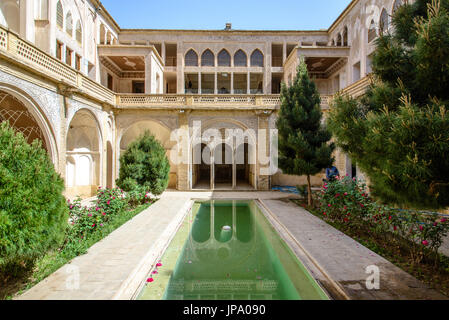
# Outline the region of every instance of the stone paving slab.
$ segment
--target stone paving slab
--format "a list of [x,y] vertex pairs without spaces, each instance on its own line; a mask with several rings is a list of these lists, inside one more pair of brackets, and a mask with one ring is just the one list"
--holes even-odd
[[[302,248],[313,261],[329,278],[316,279],[324,284],[330,278],[337,283],[349,299],[366,300],[379,299],[386,300],[449,299],[444,295],[426,285],[383,258],[305,210],[290,201],[280,200],[261,200],[263,204],[280,223],[288,230],[288,234],[294,237]],[[366,281],[369,275],[366,271],[366,267],[375,265],[380,269],[380,290],[367,290]]]
[[[46,299],[55,300],[63,300],[67,299],[74,300],[97,299],[101,300],[116,299],[130,299],[139,285],[160,255],[165,243],[170,241],[169,235],[174,233],[178,224],[181,223],[188,210],[189,198],[180,196],[173,197],[163,195],[160,200],[102,240],[91,247],[85,255],[76,258],[68,264],[64,266],[23,294],[17,299],[36,300]],[[79,287],[75,284],[79,278]],[[143,270],[136,270],[139,266]]]

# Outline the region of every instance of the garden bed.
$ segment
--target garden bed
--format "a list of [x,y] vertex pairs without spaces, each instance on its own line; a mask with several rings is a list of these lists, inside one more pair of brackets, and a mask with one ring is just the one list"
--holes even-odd
[[415,277],[447,296],[449,296],[449,257],[436,253],[441,244],[441,240],[448,231],[447,218],[436,215],[409,210],[400,210],[378,204],[370,198],[368,194],[364,192],[365,187],[358,182],[348,178],[344,178],[335,182],[323,186],[322,190],[317,194],[314,206],[308,206],[306,199],[292,201],[381,256]]
[[0,274],[0,299],[10,299],[29,289],[78,256],[86,253],[90,247],[104,238],[153,204],[156,200],[150,198],[148,193],[140,196],[132,193],[125,196],[120,189],[99,189],[97,200],[93,207],[82,206],[80,200],[68,204],[70,210],[69,217],[69,225],[64,242],[58,249],[49,251],[44,256],[40,257],[36,260],[32,269],[24,267],[16,276],[12,277],[8,274],[4,275]]

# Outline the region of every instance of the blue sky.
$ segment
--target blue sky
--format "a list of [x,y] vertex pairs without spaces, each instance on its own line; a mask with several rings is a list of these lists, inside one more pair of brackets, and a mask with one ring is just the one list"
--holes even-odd
[[352,0],[229,0],[223,1],[211,0],[207,1],[199,0],[102,0],[103,5],[122,28],[169,29],[223,29],[226,22],[232,22],[233,29],[260,30],[310,30],[327,29]]

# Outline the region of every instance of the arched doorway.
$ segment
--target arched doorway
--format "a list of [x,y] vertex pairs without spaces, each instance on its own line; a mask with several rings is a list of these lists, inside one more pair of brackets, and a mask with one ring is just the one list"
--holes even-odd
[[17,131],[23,134],[28,143],[32,143],[36,138],[42,142],[42,146],[48,153],[50,158],[57,167],[57,153],[55,140],[46,118],[40,111],[36,104],[23,94],[10,88],[0,88],[0,123],[7,120],[11,126]]
[[200,143],[193,147],[194,150],[193,155],[192,185],[194,189],[210,189],[212,181],[211,180],[211,166],[212,156],[210,148],[204,143]]
[[108,141],[107,144],[107,152],[106,157],[107,157],[106,176],[107,176],[106,183],[107,188],[111,188],[114,186],[113,179],[113,155],[112,146],[110,141]]
[[89,197],[95,195],[101,180],[100,174],[101,170],[101,137],[98,122],[92,113],[86,109],[82,109],[76,113],[71,122],[68,130],[67,139],[66,178],[67,192],[68,196],[72,196]]
[[233,149],[232,146],[226,143],[221,143],[216,146],[214,151],[213,164],[214,189],[233,189],[234,185],[234,175],[233,171],[234,165]]
[[149,131],[159,141],[166,151],[166,155],[170,162],[170,172],[169,179],[168,188],[177,188],[177,165],[171,161],[170,154],[171,149],[176,145],[176,141],[170,141],[171,132],[169,128],[156,121],[147,120],[135,123],[131,126],[124,130],[123,134],[120,140],[120,154],[126,151],[128,145],[134,141],[146,131]]
[[256,189],[257,174],[256,173],[256,136],[251,130],[247,130],[242,123],[235,120],[221,119],[208,122],[202,129],[201,143],[195,139],[192,142],[192,157],[193,161],[191,167],[192,189],[203,190],[252,190]]

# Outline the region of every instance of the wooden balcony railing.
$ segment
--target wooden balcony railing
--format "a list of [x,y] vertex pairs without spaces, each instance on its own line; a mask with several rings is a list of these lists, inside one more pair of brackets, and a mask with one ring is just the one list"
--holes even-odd
[[[32,44],[22,39],[16,34],[0,26],[0,58],[7,59],[43,76],[47,77],[58,83],[71,87],[72,91],[80,93],[99,101],[120,108],[193,108],[214,109],[227,108],[277,110],[280,106],[280,97],[277,93],[267,95],[254,93],[249,94],[127,94],[115,93],[102,85],[92,80],[75,69],[37,48]],[[323,95],[321,105],[323,109],[327,109],[330,96]]]

